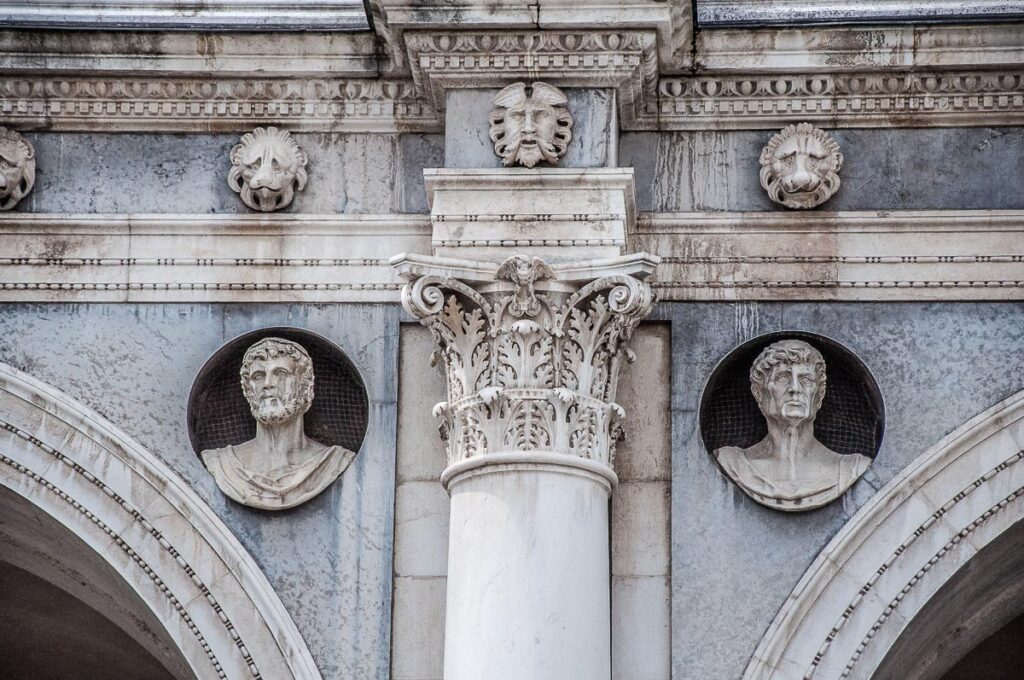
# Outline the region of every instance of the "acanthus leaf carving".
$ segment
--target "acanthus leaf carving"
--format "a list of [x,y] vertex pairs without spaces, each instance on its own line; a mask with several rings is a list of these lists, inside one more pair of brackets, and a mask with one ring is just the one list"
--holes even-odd
[[[502,264],[495,276],[496,282],[508,281],[512,286],[488,287],[486,295],[456,279],[413,274],[403,293],[404,307],[432,331],[447,378],[448,401],[437,405],[433,412],[444,421],[440,430],[447,435],[449,464],[490,453],[517,451],[545,451],[583,458],[610,466],[624,411],[614,400],[620,361],[629,357],[625,345],[637,324],[652,310],[654,299],[649,284],[626,274],[602,276],[575,290],[558,281],[556,271],[540,259],[515,256]],[[536,292],[534,283],[552,280],[544,294]]]

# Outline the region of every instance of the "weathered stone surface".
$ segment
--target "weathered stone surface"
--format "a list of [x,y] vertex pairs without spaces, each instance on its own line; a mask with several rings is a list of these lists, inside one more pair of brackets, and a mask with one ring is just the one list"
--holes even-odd
[[[239,142],[236,134],[189,134],[30,133],[25,136],[36,146],[38,174],[35,190],[18,205],[18,210],[36,212],[100,213],[252,213],[224,181],[231,167],[230,151]],[[367,213],[426,212],[421,169],[442,165],[439,135],[305,133],[293,132],[292,136],[308,158],[306,186],[282,213]]]
[[[231,529],[262,568],[303,635],[325,679],[386,677],[390,650],[395,421],[398,309],[394,307],[343,305],[10,305],[0,308],[0,360],[48,382],[96,410],[136,438],[186,480]],[[271,514],[246,508],[224,497],[187,441],[185,410],[192,379],[212,353],[228,340],[252,329],[290,325],[319,333],[341,347],[357,367],[369,392],[369,427],[360,452],[343,476],[322,494],[298,508]],[[72,339],[77,351],[65,351]]]
[[[673,675],[678,677],[739,678],[764,630],[821,548],[882,485],[954,427],[1021,388],[1019,374],[1005,367],[1024,365],[1024,309],[1014,304],[745,304],[661,305],[660,314],[673,321],[673,482],[672,505],[673,624]],[[887,409],[887,428],[876,462],[841,502],[801,515],[785,514],[756,505],[719,472],[700,438],[697,413],[701,387],[716,364],[737,344],[763,333],[796,328],[826,335],[853,349],[877,378]]]
[[[826,130],[844,150],[841,188],[823,208],[829,211],[850,210],[981,209],[1015,209],[1024,207],[1024,194],[1018,188],[1024,184],[1024,128],[1002,128],[838,130]],[[620,165],[635,167],[638,208],[643,211],[760,210],[782,210],[759,188],[759,154],[774,132],[770,131],[623,133],[620,148]]]

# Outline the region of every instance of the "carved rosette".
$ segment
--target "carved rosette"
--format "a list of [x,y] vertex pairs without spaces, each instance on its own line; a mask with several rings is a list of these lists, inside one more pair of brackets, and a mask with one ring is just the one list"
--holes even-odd
[[534,283],[554,274],[540,259],[514,256],[500,268],[496,277],[511,280],[513,290],[483,293],[457,279],[426,275],[414,279],[403,288],[403,306],[431,330],[438,347],[431,359],[433,365],[442,360],[446,373],[448,400],[434,406],[434,415],[441,418],[440,435],[447,441],[449,466],[474,457],[511,452],[543,452],[579,457],[612,467],[617,440],[623,435],[620,420],[625,413],[615,400],[620,361],[634,359],[626,344],[637,324],[652,311],[654,300],[650,285],[624,273],[601,277],[573,291],[535,292]]

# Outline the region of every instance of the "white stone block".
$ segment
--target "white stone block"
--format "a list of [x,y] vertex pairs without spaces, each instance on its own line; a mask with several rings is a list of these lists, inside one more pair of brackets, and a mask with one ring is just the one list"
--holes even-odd
[[612,555],[612,571],[613,575],[644,576],[660,576],[669,574],[670,564],[670,490],[668,482],[622,482],[612,495],[611,511]]
[[425,578],[399,577],[395,580],[393,604],[392,642],[392,680],[441,680],[443,672],[444,620],[446,583],[444,578]]
[[434,481],[402,483],[398,486],[396,492],[395,543],[394,568],[396,576],[444,576],[447,572],[447,561],[449,521],[449,498],[441,483]]
[[670,584],[668,575],[657,577],[612,577],[612,680],[670,680],[671,673]]

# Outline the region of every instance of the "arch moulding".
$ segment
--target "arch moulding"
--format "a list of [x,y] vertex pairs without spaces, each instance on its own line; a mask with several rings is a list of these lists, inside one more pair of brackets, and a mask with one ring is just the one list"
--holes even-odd
[[928,449],[871,499],[823,549],[788,598],[758,646],[744,673],[743,680],[866,680],[874,676],[894,642],[946,582],[976,554],[1024,517],[1024,390],[977,415]]
[[149,609],[196,678],[321,680],[320,674],[297,628],[255,561],[207,505],[172,470],[105,419],[54,388],[0,362],[0,484],[73,533],[119,575]]

